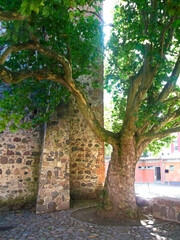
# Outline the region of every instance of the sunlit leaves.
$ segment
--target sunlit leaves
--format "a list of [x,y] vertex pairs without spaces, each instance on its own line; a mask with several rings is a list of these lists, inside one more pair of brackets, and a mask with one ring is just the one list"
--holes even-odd
[[168,137],[161,139],[161,141],[159,140],[155,140],[148,146],[147,150],[154,153],[155,155],[159,153],[162,149],[164,147],[169,147],[171,142],[172,142],[173,137],[172,136],[168,136]]
[[[129,88],[144,63],[145,59],[149,61],[149,65],[152,69],[157,66],[157,70],[152,83],[148,89],[145,96],[139,105],[138,110],[134,111],[132,105],[133,116],[136,120],[134,124],[134,128],[139,134],[143,134],[147,132],[155,126],[163,125],[158,131],[163,131],[178,125],[179,119],[162,124],[163,119],[167,119],[170,114],[172,115],[179,107],[179,87],[175,85],[167,100],[162,102],[157,101],[159,95],[166,84],[176,84],[177,80],[177,76],[170,77],[175,66],[179,52],[179,42],[180,38],[178,28],[178,17],[177,10],[180,4],[175,1],[166,1],[132,0],[127,0],[115,7],[114,20],[113,27],[110,40],[108,44],[108,65],[106,69],[106,76],[105,87],[109,93],[111,93],[114,105],[111,117],[113,121],[112,129],[117,132],[121,130],[126,112],[127,99],[129,94]],[[148,45],[151,50],[146,55],[146,48]],[[144,71],[143,81],[145,81],[148,77]],[[160,54],[163,47],[163,56]],[[175,96],[177,100],[173,101]]]
[[29,1],[27,0],[23,0],[19,11],[20,11],[22,15],[27,16],[25,15],[30,15],[32,11],[33,12],[39,13],[39,9],[42,4],[42,6],[44,5],[42,0],[33,0]]
[[[80,9],[86,4],[93,8],[97,1],[83,0],[55,0],[51,1],[47,0],[35,0],[31,1],[25,0],[8,1],[1,1],[1,8],[6,11],[16,11],[21,13],[24,17],[24,21],[12,21],[2,22],[5,32],[0,41],[1,45],[5,48],[9,45],[18,44],[29,41],[39,41],[40,44],[67,58],[72,65],[73,78],[76,79],[83,74],[90,74],[98,77],[97,70],[99,66],[99,60],[102,54],[100,48],[100,26],[97,17],[93,14],[87,14]],[[1,131],[5,128],[8,123],[11,123],[10,130],[14,132],[20,127],[27,128],[48,121],[58,105],[60,101],[67,102],[70,94],[64,87],[56,83],[44,81],[30,78],[17,85],[12,85],[9,91],[4,93],[4,98],[0,103],[1,113],[3,114],[1,124]],[[30,50],[26,50],[16,53],[12,53],[9,59],[5,62],[5,66],[13,71],[18,72],[24,70],[37,70],[43,68],[48,69],[53,72],[64,75],[64,70],[61,65],[55,60],[47,57],[37,51]],[[95,6],[94,10],[98,12],[101,7]],[[27,114],[31,114],[29,118],[23,119]],[[98,82],[94,81],[94,86],[98,87]]]

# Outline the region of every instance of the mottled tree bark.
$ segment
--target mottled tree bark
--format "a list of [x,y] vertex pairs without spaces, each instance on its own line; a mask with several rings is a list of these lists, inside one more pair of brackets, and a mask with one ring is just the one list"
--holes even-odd
[[120,142],[119,146],[113,148],[111,159],[108,170],[104,190],[104,194],[105,198],[104,199],[105,203],[104,205],[105,209],[110,211],[109,213],[118,217],[136,218],[138,214],[138,208],[136,204],[135,189],[134,190],[135,172],[136,164],[138,160],[138,156],[133,138],[127,138],[123,138]]

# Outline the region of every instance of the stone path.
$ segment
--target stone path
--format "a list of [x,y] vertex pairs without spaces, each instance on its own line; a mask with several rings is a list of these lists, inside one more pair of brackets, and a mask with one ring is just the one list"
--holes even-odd
[[[33,212],[28,211],[10,212],[5,212],[0,214],[0,240],[22,240],[26,239],[31,240],[90,240],[128,240],[126,239],[135,240],[142,240],[146,239],[153,240],[153,239],[160,240],[180,240],[180,225],[175,223],[165,222],[161,222],[157,224],[152,225],[127,227],[117,226],[102,226],[94,224],[89,223],[81,222],[72,218],[70,214],[72,210],[67,210],[69,211],[64,211],[39,215],[37,215]],[[4,227],[9,227],[12,226],[14,227],[6,231]]]

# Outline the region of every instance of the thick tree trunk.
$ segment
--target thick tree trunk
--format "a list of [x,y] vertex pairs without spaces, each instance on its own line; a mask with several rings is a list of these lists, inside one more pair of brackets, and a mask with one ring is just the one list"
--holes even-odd
[[103,190],[104,200],[105,204],[104,205],[105,209],[109,210],[112,214],[118,217],[135,218],[137,217],[138,209],[136,202],[134,185],[135,177],[135,169],[137,161],[137,154],[135,148],[135,144],[132,138],[126,138],[122,140],[117,148],[114,147],[109,166],[105,184],[104,191]]

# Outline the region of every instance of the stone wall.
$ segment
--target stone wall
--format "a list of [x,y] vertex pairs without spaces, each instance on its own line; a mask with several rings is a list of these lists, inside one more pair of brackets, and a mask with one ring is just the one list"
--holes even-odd
[[157,218],[169,221],[172,221],[180,223],[180,201],[178,199],[168,198],[156,198],[154,199],[153,200],[153,209],[152,207],[153,212],[153,216]]
[[[70,113],[71,117],[70,124],[70,174],[71,196],[72,199],[93,198],[97,197],[101,190],[105,179],[105,174],[104,151],[104,143],[102,142],[96,137],[88,126],[80,111],[79,112],[78,107],[74,99],[70,105]],[[92,88],[91,85],[92,79],[87,76],[83,76],[83,82],[86,86],[86,90],[91,106],[96,114],[97,119],[99,119],[103,126],[103,90],[99,88]]]
[[42,141],[42,128],[37,128],[34,130],[22,130],[15,133],[8,132],[8,129],[0,133],[0,210],[15,209],[23,207],[30,207],[35,206],[37,194],[39,167],[40,158]]
[[[49,123],[43,129],[38,128],[35,130],[25,130],[19,131],[13,134],[7,131],[0,133],[0,207],[6,208],[8,206],[13,209],[28,206],[34,206],[37,199],[36,210],[37,213],[49,212],[57,210],[69,209],[70,196],[75,199],[90,198],[95,198],[102,189],[105,178],[104,155],[104,143],[98,140],[88,126],[81,113],[79,112],[78,107],[72,96],[69,106],[60,104]],[[103,89],[93,89],[91,86],[91,78],[83,76],[83,80],[86,86],[88,96],[93,109],[96,113],[97,118],[103,123]]]
[[[42,154],[40,175],[38,197],[36,209],[37,213],[49,212],[57,210],[64,210],[69,208],[70,200],[70,191],[71,193],[71,198],[75,199],[90,198],[95,198],[102,189],[105,174],[104,163],[104,144],[98,140],[89,128],[81,113],[79,112],[78,107],[73,97],[72,96],[68,105],[60,104],[51,120],[47,125],[44,137],[44,144]],[[103,125],[103,91],[99,89],[93,89],[87,84],[88,78],[83,77],[83,81],[86,81],[88,92],[92,106],[97,113],[97,118],[100,119]]]
[[38,196],[37,201],[36,212],[39,213],[50,212],[58,210],[64,210],[69,208],[70,194],[69,171],[69,127],[70,129],[69,120],[69,114],[67,105],[60,104],[56,111],[49,122],[46,127],[44,139],[44,144],[42,153],[40,174]]

